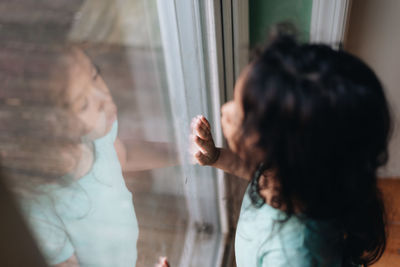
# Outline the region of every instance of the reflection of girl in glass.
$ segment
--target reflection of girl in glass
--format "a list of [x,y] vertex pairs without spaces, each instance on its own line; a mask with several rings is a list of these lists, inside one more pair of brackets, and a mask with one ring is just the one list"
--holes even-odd
[[209,122],[201,116],[194,119],[192,125],[195,132],[193,139],[199,150],[194,156],[199,164],[213,166],[247,179],[250,183],[244,197],[235,242],[237,266],[367,266],[379,259],[385,248],[386,240],[384,208],[377,184],[376,169],[387,161],[387,147],[391,121],[387,104],[381,84],[371,69],[358,59],[344,51],[335,51],[324,45],[298,44],[289,34],[279,34],[246,68],[236,83],[234,99],[222,106],[222,129],[231,150],[216,148],[213,142]]
[[117,131],[116,108],[109,91],[98,71],[92,64],[87,56],[78,48],[39,48],[13,47],[1,52],[1,69],[5,82],[5,90],[1,91],[0,122],[1,127],[0,146],[1,160],[11,184],[21,198],[21,205],[42,250],[49,263],[56,266],[135,266],[137,256],[136,245],[138,234],[138,227],[131,195],[124,182],[118,156],[114,145],[117,141]]

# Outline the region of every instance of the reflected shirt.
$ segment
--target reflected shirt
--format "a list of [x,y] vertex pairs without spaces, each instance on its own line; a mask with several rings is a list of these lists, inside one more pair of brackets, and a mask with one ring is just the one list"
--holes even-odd
[[238,267],[266,267],[270,266],[277,267],[320,267],[324,266],[335,267],[340,267],[342,260],[342,247],[340,244],[340,234],[335,229],[331,223],[306,219],[300,219],[293,215],[286,223],[282,224],[276,221],[286,219],[286,214],[282,211],[274,208],[267,204],[263,205],[259,208],[254,207],[251,202],[248,192],[249,188],[247,188],[242,204],[235,240],[235,254]]
[[138,236],[138,225],[133,205],[131,193],[127,189],[123,178],[120,164],[114,146],[118,127],[117,120],[107,135],[94,141],[95,159],[92,168],[85,176],[66,186],[45,185],[46,192],[35,198],[24,201],[22,206],[41,249],[49,264],[55,264],[63,262],[75,254],[78,259],[80,266],[116,266],[135,266],[137,257],[136,245]]

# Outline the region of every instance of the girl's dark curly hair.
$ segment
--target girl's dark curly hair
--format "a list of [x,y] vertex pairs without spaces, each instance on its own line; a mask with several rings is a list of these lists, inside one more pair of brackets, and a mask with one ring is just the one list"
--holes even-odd
[[[325,45],[309,44],[299,44],[290,34],[284,33],[277,36],[251,63],[245,79],[242,95],[244,114],[239,141],[257,131],[260,136],[254,147],[265,152],[264,165],[273,170],[281,186],[281,198],[285,204],[288,217],[294,215],[294,206],[301,207],[301,213],[312,219],[323,220],[333,220],[341,233],[344,250],[343,266],[362,265],[367,266],[375,262],[381,257],[386,245],[386,228],[385,213],[380,190],[377,186],[377,168],[385,164],[388,158],[387,146],[391,128],[391,120],[388,105],[380,82],[372,70],[359,59],[343,51],[336,51]],[[251,148],[241,146],[240,150],[247,154],[247,160],[251,159]]]

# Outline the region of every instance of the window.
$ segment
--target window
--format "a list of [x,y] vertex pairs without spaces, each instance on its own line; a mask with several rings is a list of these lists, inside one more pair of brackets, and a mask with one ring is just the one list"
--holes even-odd
[[[211,122],[216,143],[222,146],[222,135],[219,125],[219,107],[226,97],[225,85],[228,78],[232,90],[234,73],[227,78],[223,65],[228,41],[223,42],[223,27],[230,21],[223,17],[221,4],[213,1],[179,1],[147,0],[121,1],[93,0],[49,1],[19,0],[0,3],[0,79],[5,86],[0,93],[0,119],[2,125],[7,125],[0,135],[0,147],[2,167],[20,201],[21,208],[48,262],[54,265],[76,256],[81,266],[92,264],[99,266],[125,266],[136,260],[136,266],[152,266],[162,254],[169,257],[172,266],[215,266],[221,264],[228,230],[224,199],[224,178],[222,173],[207,167],[193,166],[187,151],[191,117],[203,113]],[[138,236],[137,246],[132,245]]]

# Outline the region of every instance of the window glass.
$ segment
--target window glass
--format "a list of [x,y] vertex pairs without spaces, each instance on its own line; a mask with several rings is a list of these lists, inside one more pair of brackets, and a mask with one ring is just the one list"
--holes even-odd
[[3,172],[19,201],[21,209],[48,263],[52,266],[66,262],[77,262],[82,266],[152,266],[160,256],[167,256],[172,266],[199,266],[211,266],[218,256],[221,239],[215,173],[210,167],[191,166],[187,147],[190,129],[190,118],[200,113],[208,116],[210,109],[206,102],[211,94],[206,88],[202,51],[203,35],[201,31],[193,33],[192,28],[199,27],[200,18],[195,19],[183,10],[195,10],[188,4],[181,4],[172,12],[173,1],[168,4],[154,0],[111,1],[105,0],[79,0],[57,1],[13,0],[0,3],[0,122],[0,156]]

